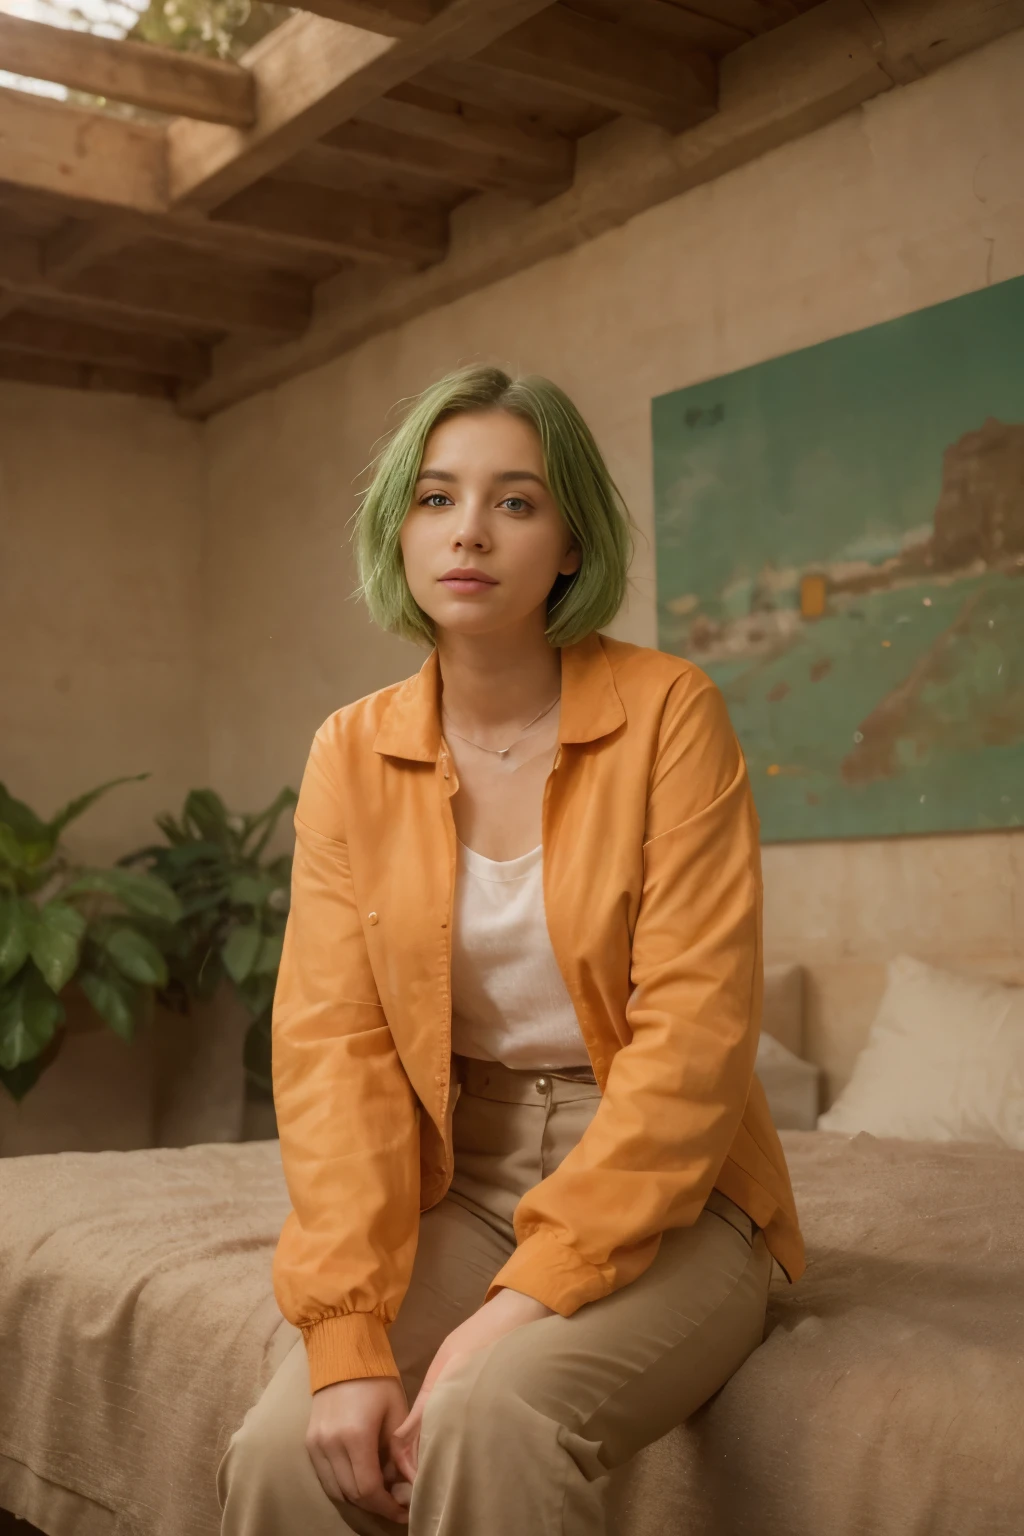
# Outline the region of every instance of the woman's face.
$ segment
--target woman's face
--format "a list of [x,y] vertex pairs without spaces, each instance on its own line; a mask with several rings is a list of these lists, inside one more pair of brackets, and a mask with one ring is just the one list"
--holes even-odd
[[468,634],[486,634],[518,626],[534,615],[542,633],[547,624],[546,599],[558,575],[576,572],[581,556],[547,486],[540,438],[531,423],[504,410],[462,412],[439,423],[427,438],[412,501],[399,538],[411,594],[440,630]]

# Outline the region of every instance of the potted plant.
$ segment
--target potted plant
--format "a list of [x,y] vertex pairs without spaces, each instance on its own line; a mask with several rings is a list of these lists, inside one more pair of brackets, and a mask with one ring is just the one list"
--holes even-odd
[[55,1058],[62,1042],[67,990],[76,986],[103,1021],[123,1040],[130,1042],[156,991],[168,984],[169,970],[165,954],[173,941],[182,906],[171,887],[155,873],[76,865],[67,855],[59,842],[66,827],[113,787],[148,777],[144,774],[110,781],[73,800],[47,822],[0,784],[0,1083],[15,1100],[21,1100]]
[[[118,862],[123,867],[139,866],[176,892],[182,913],[168,952],[168,979],[159,991],[159,1001],[179,1018],[180,1059],[173,1072],[191,1078],[192,1111],[183,1102],[166,1108],[167,1139],[177,1142],[200,1134],[213,1139],[232,1139],[232,1118],[244,1115],[241,1093],[247,1078],[251,1095],[271,1105],[270,1016],[290,896],[291,854],[266,855],[282,813],[298,801],[294,790],[285,787],[263,811],[233,814],[213,789],[193,790],[186,798],[179,817],[166,813],[155,818],[166,841],[131,852]],[[233,1043],[240,1030],[243,1038],[240,1051]]]

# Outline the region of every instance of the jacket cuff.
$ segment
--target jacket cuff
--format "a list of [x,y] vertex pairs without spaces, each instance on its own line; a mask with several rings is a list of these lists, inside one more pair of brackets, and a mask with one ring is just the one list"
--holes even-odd
[[334,1383],[359,1378],[385,1376],[400,1376],[390,1346],[385,1325],[374,1313],[349,1313],[331,1316],[302,1327],[309,1368],[311,1393]]
[[504,1286],[531,1296],[564,1317],[570,1316],[584,1303],[600,1299],[615,1289],[613,1279],[547,1232],[539,1231],[522,1241],[491,1282],[485,1297],[487,1302]]

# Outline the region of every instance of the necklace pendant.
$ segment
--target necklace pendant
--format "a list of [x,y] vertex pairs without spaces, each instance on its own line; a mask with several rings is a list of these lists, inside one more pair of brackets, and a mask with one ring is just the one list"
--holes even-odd
[[503,758],[507,755],[510,750],[510,746],[503,749],[499,749],[498,755]]

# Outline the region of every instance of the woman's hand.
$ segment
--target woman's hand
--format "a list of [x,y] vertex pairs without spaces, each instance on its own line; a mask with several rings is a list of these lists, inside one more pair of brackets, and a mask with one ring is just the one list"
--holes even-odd
[[552,1309],[531,1297],[505,1287],[468,1318],[447,1337],[436,1353],[409,1414],[392,1432],[390,1446],[393,1462],[411,1485],[417,1470],[421,1421],[428,1398],[440,1379],[469,1354],[491,1343],[519,1326],[554,1314]]
[[397,1480],[397,1470],[390,1456],[382,1466],[382,1452],[409,1410],[404,1388],[398,1377],[356,1378],[323,1387],[314,1393],[305,1445],[324,1490],[333,1501],[345,1501],[367,1511],[400,1523],[408,1523],[408,1509],[395,1496],[409,1493],[402,1485],[392,1489]]

